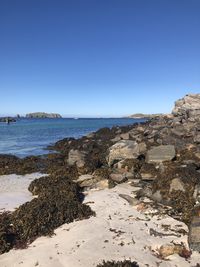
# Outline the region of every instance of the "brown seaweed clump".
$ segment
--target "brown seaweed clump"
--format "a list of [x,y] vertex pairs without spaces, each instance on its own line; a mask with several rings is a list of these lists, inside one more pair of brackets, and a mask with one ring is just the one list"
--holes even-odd
[[[195,200],[193,196],[195,187],[200,181],[200,175],[197,171],[194,165],[190,165],[182,166],[175,163],[173,165],[172,162],[170,166],[165,166],[166,170],[154,180],[153,185],[153,194],[158,190],[161,194],[163,199],[163,203],[169,204],[173,207],[172,216],[175,215],[175,216],[179,215],[181,221],[186,222],[184,223],[189,224],[192,217],[193,209],[195,204]],[[184,187],[184,191],[178,190],[170,190],[170,185],[173,179],[178,178],[183,183]]]
[[14,245],[15,237],[15,233],[14,235],[13,230],[11,222],[11,217],[10,213],[6,212],[5,212],[0,215],[0,254],[4,253],[10,250]]
[[128,260],[124,260],[126,261],[117,261],[119,262],[111,261],[107,261],[106,263],[104,260],[102,264],[98,264],[97,267],[139,267],[139,266],[136,262],[132,262]]
[[37,194],[38,197],[20,206],[17,210],[12,213],[0,214],[0,254],[8,251],[14,247],[23,247],[30,243],[38,237],[45,235],[52,235],[55,229],[65,223],[70,223],[77,219],[79,220],[88,218],[94,214],[90,207],[84,204],[82,204],[83,196],[78,185],[70,181],[68,177],[62,177],[46,176],[48,177],[43,177],[34,181],[30,184],[29,189],[33,194]]
[[11,155],[0,155],[0,175],[2,175],[13,174],[13,173],[21,175],[27,174],[35,172],[43,172],[45,168],[45,161],[42,157],[32,156],[31,156],[21,159],[15,156]]

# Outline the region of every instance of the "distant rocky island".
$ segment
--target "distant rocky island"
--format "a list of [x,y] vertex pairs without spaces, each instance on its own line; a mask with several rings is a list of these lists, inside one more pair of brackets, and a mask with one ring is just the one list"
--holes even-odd
[[129,116],[128,117],[128,118],[141,119],[146,119],[144,118],[151,119],[162,116],[164,114],[159,113],[161,114],[150,114],[136,113],[137,114],[133,114]]
[[34,113],[30,113],[26,114],[26,118],[51,118],[53,119],[58,118],[62,118],[62,116],[60,114],[54,113],[36,112]]
[[16,118],[10,117],[0,117],[0,122],[8,123],[12,122],[16,122]]

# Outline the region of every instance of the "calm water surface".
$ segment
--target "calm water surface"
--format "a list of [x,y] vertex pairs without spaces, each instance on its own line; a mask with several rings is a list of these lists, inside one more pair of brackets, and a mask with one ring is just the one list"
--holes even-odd
[[0,123],[0,154],[12,154],[16,155],[20,157],[24,157],[30,155],[38,155],[48,153],[45,149],[48,145],[55,143],[57,141],[66,137],[71,137],[78,138],[91,132],[98,130],[99,128],[106,127],[119,126],[132,124],[136,122],[141,122],[145,120],[121,118],[117,119],[113,119],[21,119],[15,123],[11,123],[9,126],[4,123]]

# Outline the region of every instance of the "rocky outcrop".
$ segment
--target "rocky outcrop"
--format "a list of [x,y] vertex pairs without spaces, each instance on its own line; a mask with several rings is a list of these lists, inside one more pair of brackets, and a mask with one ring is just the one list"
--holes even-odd
[[16,119],[12,117],[1,117],[0,120],[0,122],[10,123],[11,122],[16,122]]
[[180,99],[175,102],[175,106],[172,112],[175,116],[184,116],[192,118],[194,116],[199,116],[200,114],[200,94],[189,94],[187,95],[181,99]]
[[26,114],[26,118],[53,118],[51,119],[58,118],[62,118],[62,116],[60,114],[54,113],[36,112],[34,113],[32,113]]

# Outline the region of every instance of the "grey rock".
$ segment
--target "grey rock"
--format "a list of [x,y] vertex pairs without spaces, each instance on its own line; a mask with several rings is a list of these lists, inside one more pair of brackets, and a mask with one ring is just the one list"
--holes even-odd
[[109,184],[107,179],[103,179],[99,181],[97,181],[97,182],[93,184],[92,189],[101,190],[108,189],[109,188]]
[[115,182],[119,183],[123,183],[123,182],[127,181],[127,178],[125,173],[121,174],[122,173],[111,173],[110,175],[110,179]]
[[145,153],[147,151],[147,147],[145,143],[143,142],[142,142],[138,144],[140,153]]
[[135,175],[134,174],[130,172],[126,172],[125,175],[128,180],[130,180],[135,179]]
[[172,160],[175,156],[176,155],[175,148],[173,145],[159,145],[161,146],[154,147],[150,150],[147,153],[146,158],[146,162],[149,163],[153,163],[153,162],[157,163],[161,162],[168,161]]
[[88,180],[94,179],[94,176],[89,174],[87,174],[83,175],[79,176],[79,177],[76,181],[79,183],[81,183]]
[[[200,116],[200,107],[199,109],[191,110],[188,111],[188,117],[190,118],[190,122],[192,118],[195,117],[195,118]],[[192,121],[196,121],[194,120],[192,120]],[[200,102],[200,99],[199,100]]]
[[130,137],[129,133],[124,133],[120,135],[121,139],[125,140],[129,140],[130,138]]
[[136,206],[139,202],[137,199],[125,194],[119,194],[120,197],[124,199],[132,206]]
[[189,94],[187,95],[181,99],[180,99],[175,102],[175,106],[172,112],[175,116],[184,116],[187,118],[193,116],[199,116],[200,112],[200,94]]
[[200,133],[196,133],[198,134],[195,134],[194,138],[194,142],[198,144],[200,144]]
[[122,140],[111,146],[109,150],[109,154],[107,159],[109,166],[110,166],[118,161],[120,161],[124,159],[133,159],[138,157],[140,153],[139,147],[137,142],[129,140]]
[[179,137],[185,136],[184,135],[183,126],[182,129],[176,129],[176,128],[171,130],[171,133]]
[[118,135],[114,138],[110,140],[114,143],[115,143],[121,140],[121,137]]
[[192,250],[196,250],[196,251],[200,252],[200,217],[198,216],[194,216],[190,225],[189,230],[189,234],[188,239],[190,247]]
[[185,192],[184,184],[181,180],[180,178],[174,178],[171,182],[169,192],[171,193],[173,191],[177,191],[179,190]]
[[145,197],[150,198],[152,197],[152,190],[151,186],[146,186],[144,187],[137,192],[137,198],[141,198]]
[[163,200],[163,198],[161,193],[159,190],[157,191],[150,196],[151,199],[157,202],[161,203]]
[[91,132],[93,133],[90,133],[87,135],[87,139],[88,137],[90,139],[95,137],[95,133]]
[[155,180],[156,177],[154,176],[150,173],[141,173],[141,179],[144,181],[151,181]]
[[85,154],[86,156],[85,152],[84,152],[77,150],[72,149],[69,151],[67,163],[71,166],[75,164],[77,164],[75,165],[79,168],[84,167],[85,163]]
[[200,203],[200,185],[198,185],[200,184],[196,185],[194,190],[193,197],[196,201],[198,203]]
[[173,122],[174,124],[178,123],[178,125],[181,121],[181,117],[175,117],[173,118]]
[[97,181],[94,179],[90,179],[92,180],[86,180],[80,183],[79,184],[80,187],[84,188],[88,187],[86,188],[92,188],[95,184]]

